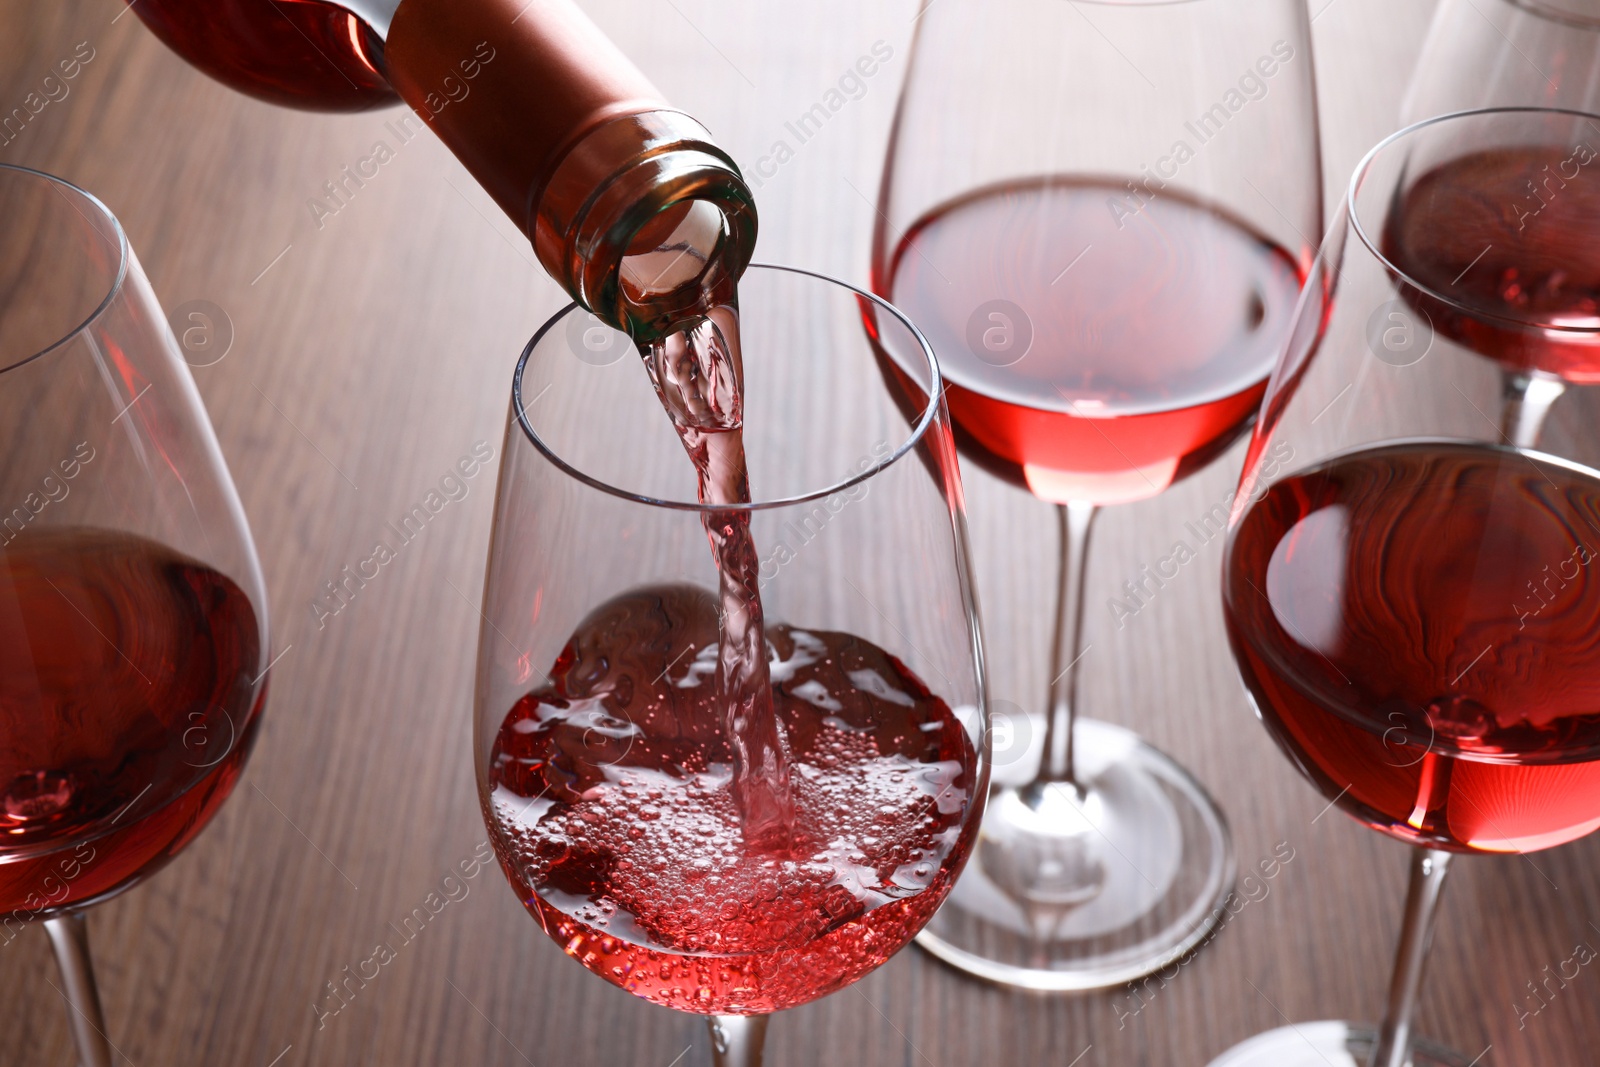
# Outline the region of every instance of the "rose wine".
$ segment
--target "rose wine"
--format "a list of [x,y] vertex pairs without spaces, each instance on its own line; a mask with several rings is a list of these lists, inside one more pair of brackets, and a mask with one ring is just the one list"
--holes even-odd
[[1225,616],[1242,674],[1274,736],[1308,776],[1355,817],[1405,840],[1453,850],[1526,851],[1567,843],[1600,825],[1600,476],[1553,458],[1498,447],[1421,440],[1346,454],[1276,483],[1239,518],[1225,561]]
[[767,1013],[807,1002],[855,981],[904,945],[942,902],[970,849],[977,821],[965,818],[980,785],[976,749],[951,709],[887,652],[848,634],[770,624],[769,698],[788,738],[794,814],[788,849],[778,853],[746,841],[729,787],[733,759],[713,678],[719,669],[718,598],[694,586],[638,588],[599,607],[578,627],[551,671],[550,682],[513,705],[493,745],[485,809],[503,868],[547,933],[589,969],[640,997],[677,1009],[705,1013]]
[[135,13],[167,45],[210,76],[235,89],[272,102],[313,109],[349,111],[384,106],[398,99],[379,70],[381,43],[355,14],[343,6],[318,0],[275,0],[269,8],[264,0],[208,0],[205,4],[172,0],[128,0]]
[[1224,448],[1252,418],[1288,327],[1303,276],[1294,256],[1221,209],[1166,191],[1133,214],[1124,184],[1104,180],[1054,178],[985,188],[934,210],[910,226],[875,280],[876,290],[905,312],[927,336],[950,383],[947,399],[968,456],[1053,502],[1084,501],[1106,504],[1153,496]]
[[1398,194],[1382,236],[1383,253],[1391,263],[1428,290],[1400,284],[1403,296],[1427,316],[1438,333],[1513,369],[1544,372],[1576,383],[1600,382],[1600,161],[1591,147],[1548,145],[1473,152],[1428,171]]
[[[666,326],[701,313],[699,278],[683,271],[695,262],[735,281],[748,263],[758,230],[752,195],[732,159],[700,124],[671,106],[572,0],[127,0],[132,11],[189,62],[232,87],[275,103],[332,110],[358,110],[403,100],[415,115],[398,120],[400,128],[419,120],[433,130],[529,240],[542,266],[579,302],[603,320],[638,337],[662,323],[647,321],[642,305],[670,311]],[[324,188],[335,203],[364,183],[348,170]],[[696,255],[683,259],[667,253],[667,246],[692,247]]]
[[[715,686],[727,738],[732,746],[732,793],[747,842],[781,849],[791,832],[794,814],[789,767],[782,731],[772,703],[759,583],[759,559],[745,510],[706,512],[703,521],[720,579],[718,655]],[[698,498],[702,504],[743,504],[751,501],[743,438],[742,364],[736,304],[728,303],[712,308],[705,317],[640,347],[649,375],[696,469]]]
[[253,740],[261,701],[250,702],[263,651],[255,613],[245,593],[226,576],[177,552],[131,534],[88,527],[23,533],[0,550],[0,919],[79,903],[124,887],[169,860],[197,834],[231,791]]

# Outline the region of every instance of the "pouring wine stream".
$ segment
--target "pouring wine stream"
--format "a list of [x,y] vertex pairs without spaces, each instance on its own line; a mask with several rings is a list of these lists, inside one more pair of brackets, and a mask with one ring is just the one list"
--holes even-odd
[[[719,651],[716,684],[735,763],[733,788],[747,846],[778,852],[787,844],[794,815],[787,756],[773,706],[759,586],[759,561],[746,510],[707,511],[702,518],[720,578]],[[711,309],[704,318],[639,347],[651,379],[696,470],[698,498],[704,504],[747,504],[751,499],[742,432],[742,369],[736,304],[731,301]]]
[[[660,336],[635,338],[647,372],[695,468],[701,504],[748,504],[752,500],[743,437],[743,377],[736,283],[722,272],[713,251],[726,234],[722,214],[705,202],[692,202],[659,247],[623,258],[624,295],[648,310],[654,298],[698,286],[700,315],[669,323]],[[732,789],[747,847],[775,853],[787,852],[795,820],[788,756],[773,704],[759,583],[759,557],[751,532],[749,511],[737,509],[704,512],[702,520],[719,575],[717,692],[734,763]],[[767,1016],[708,1016],[714,1061],[717,1067],[761,1067]]]

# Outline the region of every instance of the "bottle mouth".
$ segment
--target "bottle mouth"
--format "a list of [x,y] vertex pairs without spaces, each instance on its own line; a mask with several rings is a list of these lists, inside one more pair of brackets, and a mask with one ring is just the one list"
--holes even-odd
[[701,308],[726,304],[732,299],[733,282],[722,265],[723,248],[731,236],[726,215],[708,199],[683,200],[660,212],[634,235],[619,263],[617,289],[619,305],[635,329],[629,330],[638,341],[639,326],[652,333],[676,325],[672,320]]
[[[735,283],[748,263],[755,244],[757,223],[753,198],[736,165],[696,121],[678,112],[654,111],[620,116],[594,128],[570,149],[540,195],[534,226],[536,252],[545,267],[583,307],[642,344],[658,338],[679,324],[696,319],[704,307],[731,301]],[[557,209],[565,203],[576,206],[564,215]]]
[[653,341],[683,325],[698,320],[705,308],[733,302],[736,282],[748,264],[755,242],[756,217],[749,191],[732,164],[697,147],[672,150],[634,165],[598,197],[596,203],[580,222],[575,243],[578,289],[572,293],[601,319],[629,334],[638,344]]

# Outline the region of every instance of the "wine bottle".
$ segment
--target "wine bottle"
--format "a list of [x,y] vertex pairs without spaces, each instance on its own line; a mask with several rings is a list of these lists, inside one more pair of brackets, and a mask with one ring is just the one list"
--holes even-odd
[[669,106],[658,91],[571,0],[223,0],[129,0],[134,12],[171,48],[204,72],[237,89],[269,102],[320,110],[364,110],[402,100],[434,131],[529,238],[542,265],[577,301],[611,324],[646,342],[705,308],[726,303],[754,248],[757,224],[753,198],[736,164],[699,122]]

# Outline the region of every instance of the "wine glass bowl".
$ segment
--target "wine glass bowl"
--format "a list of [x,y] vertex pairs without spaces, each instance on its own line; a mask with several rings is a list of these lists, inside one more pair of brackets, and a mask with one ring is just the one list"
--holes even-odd
[[1254,1038],[1213,1062],[1238,1067],[1291,1062],[1311,1045],[1333,1065],[1467,1064],[1468,1058],[1411,1040],[1411,1021],[1443,881],[1454,853],[1523,853],[1569,842],[1600,827],[1600,673],[1593,640],[1600,622],[1600,589],[1589,569],[1600,532],[1600,444],[1586,387],[1550,410],[1569,382],[1582,387],[1600,326],[1590,313],[1594,215],[1566,216],[1554,207],[1586,196],[1575,175],[1531,218],[1507,174],[1540,159],[1559,161],[1594,133],[1592,116],[1553,109],[1509,108],[1457,113],[1418,123],[1380,143],[1362,162],[1311,275],[1293,333],[1264,398],[1232,515],[1224,562],[1224,618],[1239,670],[1262,721],[1284,752],[1329,801],[1364,824],[1415,846],[1406,915],[1384,1022],[1376,1034],[1341,1022],[1287,1028]]
[[[907,943],[945,897],[973,844],[989,778],[981,663],[968,577],[960,485],[935,363],[915,329],[883,302],[816,274],[757,266],[741,279],[738,306],[744,367],[744,435],[753,503],[701,505],[692,469],[630,343],[574,305],[554,317],[527,346],[515,377],[486,587],[475,715],[478,782],[486,822],[506,876],[545,931],[594,973],[651,1002],[716,1018],[722,1041],[743,1031],[732,1016],[760,1016],[812,1000],[858,979]],[[748,523],[756,548],[774,707],[787,763],[794,822],[783,840],[748,839],[730,780],[737,762],[713,678],[718,664],[718,574],[707,546],[707,519]],[[863,302],[874,311],[878,345],[893,349],[929,400],[907,412],[883,384],[859,321]]]
[[1600,253],[1587,238],[1586,223],[1600,213],[1600,123],[1583,113],[1505,109],[1475,119],[1474,137],[1493,147],[1462,154],[1436,126],[1417,131],[1403,159],[1376,158],[1366,180],[1376,187],[1393,187],[1399,202],[1391,206],[1380,232],[1368,232],[1358,215],[1353,224],[1403,280],[1399,294],[1445,336],[1516,371],[1586,384],[1600,381]]
[[90,967],[83,910],[148,878],[195,838],[233,790],[255,738],[265,696],[269,638],[264,588],[249,529],[205,411],[170,329],[118,222],[99,200],[66,182],[23,168],[0,166],[0,281],[8,295],[0,320],[0,423],[5,461],[0,466],[0,909],[8,924],[42,920],[57,949],[80,1058],[89,1067],[109,1065],[112,1057]]
[[[872,287],[917,322],[940,358],[962,457],[1056,506],[1062,548],[1039,765],[1031,780],[1001,782],[990,802],[976,859],[918,943],[961,970],[1000,983],[1039,991],[1115,987],[1169,965],[1202,943],[1224,913],[1236,866],[1226,820],[1197,778],[1129,730],[1080,715],[1077,674],[1093,641],[1085,614],[1086,558],[1098,509],[1150,499],[1206,466],[1248,429],[1289,326],[1322,222],[1319,143],[1307,13],[1292,1],[1250,6],[1228,0],[1062,4],[1047,0],[988,5],[969,0],[943,0],[923,7],[886,157],[873,245]],[[883,359],[887,380],[899,380],[892,358]]]
[[[1422,233],[1429,255],[1405,257],[1409,233],[1384,233],[1384,254],[1413,272],[1417,286],[1403,285],[1401,291],[1433,327],[1449,334],[1472,333],[1460,341],[1479,351],[1496,351],[1502,359],[1502,429],[1510,442],[1534,444],[1546,416],[1569,382],[1594,383],[1599,362],[1594,346],[1600,262],[1582,234],[1597,207],[1594,181],[1579,181],[1600,143],[1600,127],[1590,124],[1571,145],[1512,138],[1492,152],[1456,159],[1408,189],[1419,210],[1393,212],[1390,220]],[[1436,10],[1401,110],[1402,125],[1468,109],[1526,107],[1600,113],[1600,0],[1444,0]],[[1453,216],[1456,228],[1428,224],[1428,216]],[[1454,268],[1455,243],[1472,249]]]
[[967,451],[1053,504],[1087,500],[1102,506],[1154,497],[1231,445],[1253,417],[1299,290],[1302,272],[1295,256],[1226,210],[1175,190],[1139,210],[1107,207],[1136,202],[1116,179],[1062,175],[989,186],[932,209],[906,230],[878,275],[878,288],[911,313],[947,367],[949,404]]

